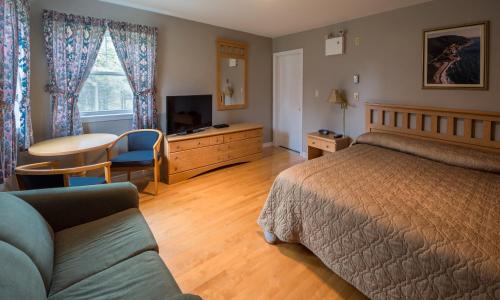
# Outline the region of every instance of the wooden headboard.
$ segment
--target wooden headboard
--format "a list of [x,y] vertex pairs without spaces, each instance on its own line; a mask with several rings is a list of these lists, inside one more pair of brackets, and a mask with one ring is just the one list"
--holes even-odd
[[375,104],[366,103],[366,116],[365,123],[367,132],[381,132],[398,134],[431,140],[436,140],[449,143],[463,145],[470,147],[491,151],[500,152],[500,112],[487,112],[427,107]]

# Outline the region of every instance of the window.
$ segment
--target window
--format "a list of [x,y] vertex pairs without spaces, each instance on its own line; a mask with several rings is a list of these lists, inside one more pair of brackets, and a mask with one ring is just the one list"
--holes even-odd
[[131,114],[132,112],[133,93],[124,71],[118,57],[108,30],[105,35],[94,66],[80,93],[78,106],[83,118],[95,116],[105,116]]

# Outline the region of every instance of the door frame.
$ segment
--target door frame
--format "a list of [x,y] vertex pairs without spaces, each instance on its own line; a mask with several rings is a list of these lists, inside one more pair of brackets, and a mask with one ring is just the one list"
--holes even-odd
[[277,132],[276,130],[278,122],[278,113],[277,109],[278,105],[277,94],[277,72],[276,74],[277,66],[277,58],[283,56],[289,55],[300,54],[301,58],[299,64],[300,72],[299,76],[301,77],[299,79],[301,83],[300,88],[299,98],[300,112],[299,125],[300,131],[299,135],[300,147],[299,151],[300,155],[304,155],[303,144],[303,87],[304,83],[303,78],[303,48],[299,48],[301,49],[297,49],[280,52],[273,53],[273,145],[278,147],[277,140]]

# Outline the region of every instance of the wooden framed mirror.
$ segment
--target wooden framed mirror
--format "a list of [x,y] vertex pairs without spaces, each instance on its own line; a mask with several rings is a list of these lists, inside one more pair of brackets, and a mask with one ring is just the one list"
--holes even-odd
[[248,99],[247,95],[248,90],[247,81],[248,64],[247,57],[247,44],[239,42],[223,39],[217,39],[217,104],[218,110],[244,109],[248,107]]

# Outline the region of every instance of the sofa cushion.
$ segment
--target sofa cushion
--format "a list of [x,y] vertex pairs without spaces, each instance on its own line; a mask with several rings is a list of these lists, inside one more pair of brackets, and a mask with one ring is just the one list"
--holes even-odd
[[181,293],[181,292],[174,279],[156,252],[148,251],[128,259],[101,272],[87,278],[49,297],[50,300],[65,299],[81,300],[88,299],[172,299]]
[[42,216],[30,205],[24,201],[12,195],[5,193],[0,193],[0,240],[12,245],[25,253],[33,262],[42,276],[45,288],[49,287],[51,280],[53,268],[54,250],[54,246],[53,231]]
[[111,159],[112,167],[119,167],[142,166],[149,166],[153,164],[153,150],[147,151],[133,151],[122,153]]
[[158,251],[158,246],[146,222],[138,209],[132,208],[98,220],[77,226],[57,232],[55,236],[55,257],[53,279],[49,294],[52,295],[92,275],[102,271],[131,257],[149,250]]
[[43,280],[37,268],[29,257],[22,251],[7,243],[0,241],[0,262],[1,266],[0,271],[0,299],[46,299],[46,292]]

